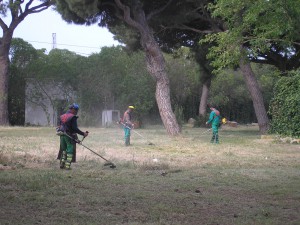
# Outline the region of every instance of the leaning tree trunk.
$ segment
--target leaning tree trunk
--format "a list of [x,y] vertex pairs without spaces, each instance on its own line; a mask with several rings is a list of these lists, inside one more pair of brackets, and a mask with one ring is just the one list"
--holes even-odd
[[122,3],[120,0],[115,0],[115,2],[120,9],[124,12],[123,20],[129,25],[139,31],[141,37],[140,41],[143,48],[145,52],[147,61],[147,68],[149,72],[156,82],[156,101],[158,105],[159,110],[162,121],[166,130],[169,135],[175,136],[180,134],[180,128],[176,119],[175,115],[172,110],[170,96],[170,92],[169,79],[167,75],[166,68],[165,60],[157,42],[155,40],[146,18],[145,13],[139,0],[133,1],[134,5],[130,8]]
[[249,62],[244,59],[240,59],[240,67],[246,83],[248,89],[250,93],[252,99],[255,112],[258,121],[259,129],[261,134],[265,134],[268,130],[269,126],[269,121],[263,99],[263,96],[261,91],[257,80]]
[[207,108],[207,103],[209,92],[210,87],[211,83],[211,78],[207,78],[204,82],[202,86],[202,90],[201,95],[199,107],[199,116],[203,118],[206,116]]
[[147,48],[146,54],[147,62],[147,68],[151,75],[155,78],[156,82],[156,91],[155,95],[161,117],[164,125],[167,131],[167,133],[174,136],[180,134],[180,128],[178,124],[174,113],[173,112],[171,107],[170,94],[169,78],[168,77],[165,68],[165,61],[160,49],[154,39],[152,41],[144,43]]

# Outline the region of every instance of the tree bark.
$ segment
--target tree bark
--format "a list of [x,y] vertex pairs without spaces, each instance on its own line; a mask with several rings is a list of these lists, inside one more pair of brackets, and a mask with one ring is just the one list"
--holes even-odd
[[147,64],[147,68],[152,77],[156,80],[156,92],[155,94],[161,118],[165,128],[168,134],[174,136],[178,135],[180,132],[180,128],[176,119],[176,117],[172,110],[170,96],[170,84],[168,76],[166,70],[165,60],[161,51],[152,34],[146,31],[141,37],[141,43],[145,50],[146,54]]
[[8,61],[5,56],[1,56],[0,54],[0,125],[5,126],[9,124],[8,117],[8,75],[7,77],[8,71]]
[[269,128],[269,121],[264,103],[262,93],[259,87],[259,85],[254,73],[249,62],[244,59],[240,59],[240,67],[246,83],[248,89],[250,93],[252,99],[255,112],[258,122],[260,134],[266,134]]
[[202,91],[200,100],[199,111],[199,116],[204,118],[206,115],[207,103],[209,92],[210,87],[211,83],[211,78],[207,78],[209,79],[206,79],[202,86]]
[[5,126],[9,125],[8,110],[8,82],[9,76],[8,72],[9,64],[9,60],[8,55],[9,57],[9,51],[12,38],[12,34],[13,33],[8,30],[4,30],[6,31],[3,31],[3,36],[1,40],[0,47],[0,125]]
[[156,91],[155,95],[159,110],[162,121],[166,130],[169,135],[175,136],[180,134],[180,128],[175,116],[172,110],[170,96],[170,90],[169,79],[166,70],[166,66],[164,57],[160,48],[154,37],[151,29],[148,24],[141,2],[137,0],[134,5],[130,9],[127,5],[122,4],[120,0],[115,0],[115,2],[120,9],[124,12],[123,20],[129,25],[134,28],[140,33],[141,37],[140,41],[146,55],[147,67],[149,72],[156,82]]
[[[160,49],[157,44],[153,42],[153,44],[150,51],[146,51],[147,65],[148,70],[152,76],[156,79],[156,92],[155,94],[161,118],[166,129],[168,134],[174,136],[178,135],[180,132],[180,128],[176,119],[175,115],[172,110],[170,96],[170,90],[169,79],[166,72],[165,65],[165,61]],[[150,48],[149,43],[146,43],[148,49]],[[150,52],[154,53],[154,55],[150,53]]]

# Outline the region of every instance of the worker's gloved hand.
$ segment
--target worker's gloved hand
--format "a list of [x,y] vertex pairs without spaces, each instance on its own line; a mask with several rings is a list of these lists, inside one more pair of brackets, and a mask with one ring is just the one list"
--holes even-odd
[[206,122],[206,126],[208,123],[209,122]]
[[75,142],[79,144],[82,142],[78,139],[74,139]]
[[82,136],[87,137],[89,133],[89,132],[88,131],[84,132],[84,135]]

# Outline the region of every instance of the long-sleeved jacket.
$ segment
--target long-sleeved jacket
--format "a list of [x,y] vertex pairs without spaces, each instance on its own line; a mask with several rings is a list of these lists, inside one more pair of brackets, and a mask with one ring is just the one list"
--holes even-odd
[[84,131],[83,133],[78,127],[77,122],[78,116],[77,116],[73,114],[69,111],[66,112],[66,113],[60,116],[60,131],[61,129],[64,133],[65,132],[70,135],[77,133],[77,134],[84,135]]
[[211,122],[212,126],[219,126],[220,122],[220,114],[218,110],[214,109],[213,109],[210,114],[209,119],[207,122],[209,125]]

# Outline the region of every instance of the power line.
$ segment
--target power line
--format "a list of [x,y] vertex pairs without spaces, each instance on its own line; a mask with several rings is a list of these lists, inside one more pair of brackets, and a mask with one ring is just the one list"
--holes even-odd
[[93,54],[94,53],[88,53],[90,54],[86,53],[77,52],[71,51],[77,54],[89,56]]
[[[56,45],[66,46],[75,47],[86,48],[99,49],[99,50],[102,48],[98,47],[84,46],[76,45],[66,44],[62,44],[56,43]],[[51,44],[52,46],[52,43],[48,42],[33,41],[31,41],[25,40],[28,42],[33,43],[31,42],[36,43],[47,44]]]

